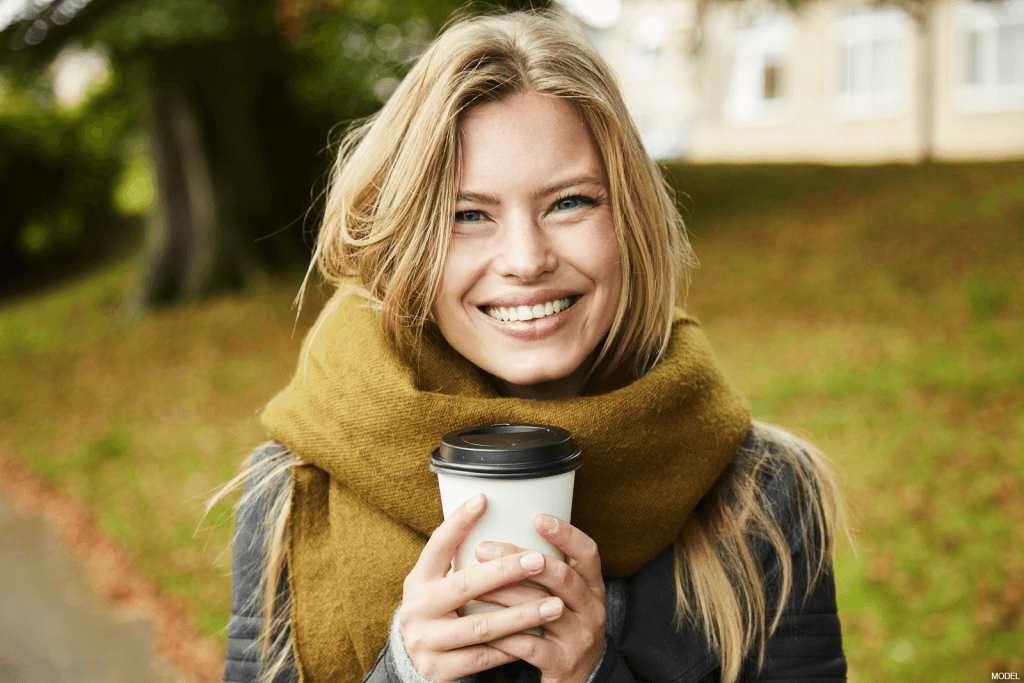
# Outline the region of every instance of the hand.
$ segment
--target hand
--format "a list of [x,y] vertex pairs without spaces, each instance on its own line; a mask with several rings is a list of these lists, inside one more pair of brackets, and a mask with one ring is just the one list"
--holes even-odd
[[[566,554],[567,563],[548,557],[544,570],[530,578],[564,602],[566,609],[560,618],[545,625],[544,638],[518,633],[489,642],[493,648],[538,667],[542,675],[542,683],[583,683],[597,666],[603,652],[605,632],[605,591],[597,545],[591,538],[568,523],[546,515],[537,515],[533,525],[541,535]],[[540,591],[522,585],[494,591],[482,597],[486,601],[511,607],[536,597]],[[477,559],[496,561],[492,558],[518,557],[522,550],[510,544],[487,542],[477,547]]]
[[408,655],[420,673],[436,681],[449,681],[519,659],[517,655],[491,646],[489,642],[548,623],[562,615],[564,608],[562,600],[534,589],[533,600],[521,600],[510,608],[461,617],[454,610],[483,594],[492,594],[500,588],[543,574],[547,564],[555,561],[537,552],[519,551],[455,572],[448,572],[457,547],[485,510],[487,498],[479,494],[458,508],[434,531],[404,583],[403,602],[398,615],[399,625]]

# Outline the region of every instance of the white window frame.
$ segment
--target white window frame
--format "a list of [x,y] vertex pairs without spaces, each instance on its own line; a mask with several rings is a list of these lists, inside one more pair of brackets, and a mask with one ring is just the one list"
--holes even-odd
[[[831,99],[831,108],[836,117],[842,119],[873,119],[898,117],[904,113],[907,105],[907,46],[911,28],[908,16],[899,8],[870,8],[850,13],[838,19],[833,27],[833,35],[837,43],[839,57],[836,87]],[[894,63],[887,66],[894,70],[890,83],[879,83],[875,80],[877,76],[878,47],[885,43],[895,44]],[[867,78],[866,88],[855,90],[844,90],[852,82],[855,72]]]
[[[959,4],[952,37],[954,61],[952,65],[953,81],[956,88],[956,100],[961,110],[969,113],[982,112],[1014,111],[1024,109],[1024,66],[1019,65],[1019,60],[1024,60],[1024,47],[1019,54],[1010,55],[1018,61],[1018,81],[1010,83],[1000,82],[1000,49],[1011,49],[1000,43],[1000,29],[1015,26],[1024,32],[1024,0],[990,0],[983,2],[967,0]],[[977,34],[979,46],[978,56],[979,82],[967,83],[967,40],[970,33]]]
[[[785,13],[761,17],[754,26],[737,31],[733,66],[727,96],[724,105],[724,115],[727,121],[736,126],[762,126],[781,125],[789,122],[789,101],[792,96],[791,89],[795,79],[792,71],[794,63],[790,56],[796,36],[793,19]],[[766,68],[774,62],[782,67],[783,88],[781,98],[764,98]]]

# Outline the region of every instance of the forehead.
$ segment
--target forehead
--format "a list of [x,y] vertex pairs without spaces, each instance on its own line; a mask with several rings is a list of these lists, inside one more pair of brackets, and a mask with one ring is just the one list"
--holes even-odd
[[484,183],[509,187],[534,179],[538,183],[551,181],[554,176],[571,176],[582,174],[604,178],[603,168],[597,148],[586,124],[578,112],[563,98],[531,92],[498,102],[490,102],[477,106],[466,114],[460,125],[461,147],[461,189],[476,189],[475,184]]

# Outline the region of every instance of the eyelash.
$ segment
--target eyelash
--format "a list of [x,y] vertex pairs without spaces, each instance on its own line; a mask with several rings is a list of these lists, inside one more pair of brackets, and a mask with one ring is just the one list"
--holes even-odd
[[590,207],[596,206],[597,202],[594,198],[577,193],[573,194],[568,193],[557,198],[552,206],[556,206],[561,202],[570,199],[575,199],[579,200],[579,204]]
[[[588,196],[576,193],[568,193],[557,198],[552,205],[552,210],[560,203],[566,200],[573,199],[579,200],[579,205],[593,207],[599,204],[597,200]],[[455,223],[474,222],[479,221],[466,221],[466,214],[478,214],[485,216],[485,212],[478,210],[468,210],[455,213]],[[568,211],[579,207],[575,206],[565,210]]]

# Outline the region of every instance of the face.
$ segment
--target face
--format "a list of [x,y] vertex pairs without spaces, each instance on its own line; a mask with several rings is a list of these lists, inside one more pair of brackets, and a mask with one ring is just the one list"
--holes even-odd
[[621,283],[620,258],[603,165],[585,122],[566,101],[530,92],[502,102],[486,103],[471,110],[463,119],[461,173],[452,236],[435,314],[440,330],[450,345],[490,376],[505,395],[538,398],[577,396],[615,317]]

